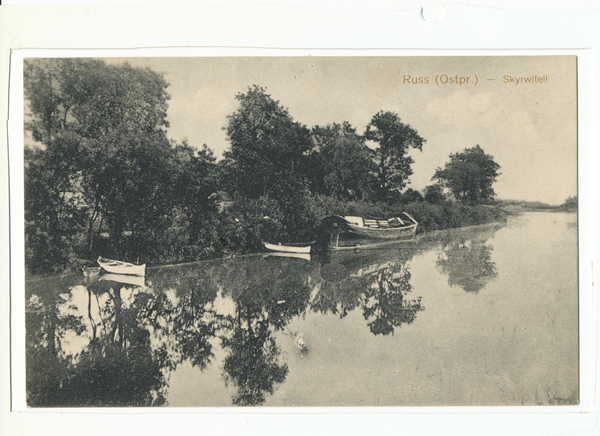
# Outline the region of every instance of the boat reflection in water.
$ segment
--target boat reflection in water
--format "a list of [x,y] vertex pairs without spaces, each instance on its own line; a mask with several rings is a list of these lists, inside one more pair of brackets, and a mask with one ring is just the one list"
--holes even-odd
[[402,248],[388,248],[380,250],[366,250],[359,252],[330,252],[330,257],[322,267],[321,274],[323,282],[312,304],[312,310],[320,312],[338,314],[342,318],[352,311],[360,309],[372,334],[393,334],[395,328],[399,328],[402,324],[414,322],[417,312],[425,309],[420,299],[412,297],[411,275],[407,263],[417,251],[414,243],[411,247],[403,244]]
[[[231,404],[245,406],[262,405],[289,376],[288,362],[282,352],[283,341],[291,341],[305,359],[313,353],[310,340],[290,327],[292,322],[313,314],[345,318],[352,312],[361,314],[364,321],[362,328],[374,335],[391,335],[404,324],[414,323],[425,305],[421,297],[413,294],[409,261],[435,242],[422,242],[371,251],[326,251],[322,257],[257,255],[149,269],[146,278],[108,274],[92,277],[71,276],[27,282],[27,400],[30,407],[124,406],[158,406],[168,404],[170,376],[184,363],[202,372],[214,368],[220,368],[221,382],[231,389]],[[445,244],[445,257],[438,259],[438,267],[447,273],[452,283],[464,284],[453,276],[453,269],[464,269],[460,261],[470,262],[477,246],[484,253],[486,244],[466,241],[461,245]],[[479,254],[480,263],[477,281],[493,277],[493,265],[485,254]],[[474,289],[473,285],[466,284],[465,291]]]

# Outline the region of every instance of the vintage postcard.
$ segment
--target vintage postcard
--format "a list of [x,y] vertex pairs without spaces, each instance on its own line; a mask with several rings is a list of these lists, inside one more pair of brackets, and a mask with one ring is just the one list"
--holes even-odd
[[581,402],[578,224],[578,59],[576,54],[417,55],[377,53],[152,57],[27,56],[23,57],[23,223],[25,355],[24,398],[27,408],[188,407],[256,407],[578,406]]

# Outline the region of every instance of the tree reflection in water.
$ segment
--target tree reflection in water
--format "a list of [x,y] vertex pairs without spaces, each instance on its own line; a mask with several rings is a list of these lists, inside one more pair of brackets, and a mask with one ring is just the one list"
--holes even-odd
[[408,300],[407,294],[413,290],[410,281],[411,276],[408,269],[400,263],[391,268],[386,268],[371,276],[371,283],[362,305],[363,315],[366,320],[372,333],[386,335],[394,333],[394,329],[399,327],[403,324],[412,324],[416,317],[417,311],[425,310],[421,303],[421,298],[415,301]]
[[311,311],[338,314],[342,318],[359,307],[371,332],[376,335],[380,334],[385,335],[393,334],[396,328],[414,322],[418,311],[425,310],[420,299],[409,299],[409,295],[412,291],[411,278],[408,263],[415,251],[404,247],[401,251],[392,251],[372,252],[364,256],[346,255],[347,262],[331,263],[323,268],[326,278],[311,304]]
[[[58,294],[65,289],[51,288],[32,296],[27,302],[26,329],[27,343],[27,399],[29,407],[132,406],[154,406],[164,404],[165,381],[151,345],[149,332],[141,327],[138,321],[138,314],[147,298],[132,287],[111,286],[108,290],[101,290],[101,296],[82,285],[71,288],[70,294]],[[81,296],[87,296],[87,306],[84,310],[80,304]]]
[[162,368],[173,370],[184,361],[189,361],[194,367],[205,368],[214,356],[210,339],[215,337],[218,330],[224,324],[224,317],[217,314],[211,304],[215,300],[217,291],[216,287],[193,276],[182,275],[176,278],[167,276],[156,280],[154,287],[157,296],[150,301],[146,308],[145,312],[141,314],[144,325],[152,332],[154,341],[157,345],[157,357]]
[[233,336],[221,338],[223,347],[230,349],[230,353],[225,359],[223,367],[225,383],[231,383],[238,389],[232,400],[234,405],[245,406],[262,405],[265,401],[265,393],[273,394],[276,385],[284,381],[288,372],[288,366],[278,361],[281,351],[275,342],[268,322],[254,319],[248,311],[237,309],[237,315],[233,321]]
[[443,250],[436,262],[436,266],[444,273],[448,275],[448,284],[453,287],[457,286],[461,288],[466,292],[477,293],[486,286],[487,283],[498,275],[495,262],[492,259],[491,253],[494,248],[490,245],[486,245],[486,239],[463,239],[446,241],[442,244]]
[[236,307],[235,314],[229,316],[230,326],[229,335],[223,335],[221,339],[223,348],[229,349],[229,354],[225,359],[223,367],[223,377],[227,384],[231,384],[237,388],[237,392],[233,397],[233,405],[249,406],[262,405],[265,401],[265,394],[273,394],[276,386],[284,381],[288,372],[287,364],[279,362],[281,350],[276,343],[273,333],[286,327],[291,319],[304,313],[307,309],[314,280],[312,276],[314,265],[298,259],[262,258],[237,263],[236,268],[228,268],[223,280],[223,293],[233,299]]
[[288,376],[288,367],[282,357],[275,333],[286,330],[292,319],[305,316],[308,311],[337,314],[341,318],[359,308],[372,334],[390,335],[404,323],[412,323],[422,306],[420,300],[409,300],[408,295],[412,290],[406,256],[383,262],[376,255],[352,256],[350,265],[329,264],[329,269],[340,273],[323,277],[322,264],[298,259],[255,256],[164,268],[150,276],[143,286],[102,278],[93,280],[73,276],[68,281],[58,277],[41,283],[34,291],[28,290],[27,315],[27,400],[30,407],[126,406],[165,406],[170,375],[184,361],[203,371],[214,359],[213,348],[219,343],[226,354],[221,369],[224,383],[237,388],[231,403],[242,406],[260,406]]

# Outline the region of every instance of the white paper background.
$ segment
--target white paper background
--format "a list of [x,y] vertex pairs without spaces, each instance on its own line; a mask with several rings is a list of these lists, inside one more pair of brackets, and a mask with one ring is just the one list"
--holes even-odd
[[[141,6],[1,7],[0,11],[3,98],[7,92],[10,50],[29,48],[83,48],[87,49],[153,47],[243,47],[335,49],[481,49],[561,49],[598,48],[600,40],[598,28],[600,9],[592,9],[594,2],[570,2],[569,7],[587,7],[591,9],[559,9],[565,2],[548,2],[549,9],[515,10],[499,9],[500,2],[481,2],[496,8],[448,4],[443,7],[443,21],[433,24],[423,20],[418,2],[340,2],[303,2],[299,8],[289,1],[255,7],[248,2],[224,6]],[[2,250],[0,275],[3,285],[0,348],[2,352],[1,369],[0,433],[10,435],[83,433],[90,434],[169,434],[178,432],[230,434],[234,433],[287,434],[337,433],[358,434],[384,433],[455,434],[598,434],[597,413],[553,413],[546,408],[543,414],[482,413],[458,414],[456,409],[435,409],[436,414],[407,414],[403,408],[390,413],[372,413],[363,409],[349,415],[346,410],[296,410],[291,414],[281,410],[265,409],[209,414],[185,413],[162,409],[146,413],[131,413],[127,410],[71,413],[10,413],[9,288],[8,250]],[[589,238],[581,241],[581,289],[590,292],[592,279],[591,262],[597,260],[598,235],[591,224],[598,223],[597,192],[589,188],[600,185],[589,169],[598,163],[597,138],[587,137],[589,146],[580,152],[580,187],[587,187],[578,197],[586,207],[580,214],[581,230]],[[584,84],[594,82],[595,88],[586,87],[583,103],[590,113],[580,113],[586,131],[591,130],[596,118],[584,98],[599,102],[598,77],[598,59],[592,74],[592,67],[582,71]],[[0,190],[4,204],[8,204],[8,164],[4,152],[0,160]],[[1,208],[0,235],[3,247],[8,247],[9,229],[7,208]],[[588,322],[584,326],[588,334],[581,339],[593,342],[598,323]],[[2,150],[6,151],[6,123],[2,123],[0,134]],[[589,353],[580,357],[589,367],[596,364]],[[7,98],[2,99],[2,119],[7,120]],[[13,221],[13,228],[22,233],[22,224]],[[13,314],[16,318],[23,313],[17,305]],[[12,207],[22,210],[22,198]],[[11,167],[12,177],[23,168]],[[533,3],[521,2],[521,6],[535,7]],[[516,7],[516,3],[506,2],[502,6]],[[597,391],[588,391],[597,398]]]

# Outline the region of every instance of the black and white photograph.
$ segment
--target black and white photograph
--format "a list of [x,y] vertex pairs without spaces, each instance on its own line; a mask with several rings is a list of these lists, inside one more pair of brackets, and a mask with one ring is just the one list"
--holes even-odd
[[580,404],[580,340],[578,229],[578,57],[574,55],[431,56],[341,55],[335,56],[30,57],[23,60],[23,142],[25,317],[25,396],[27,408],[194,407],[256,407],[573,406]]

